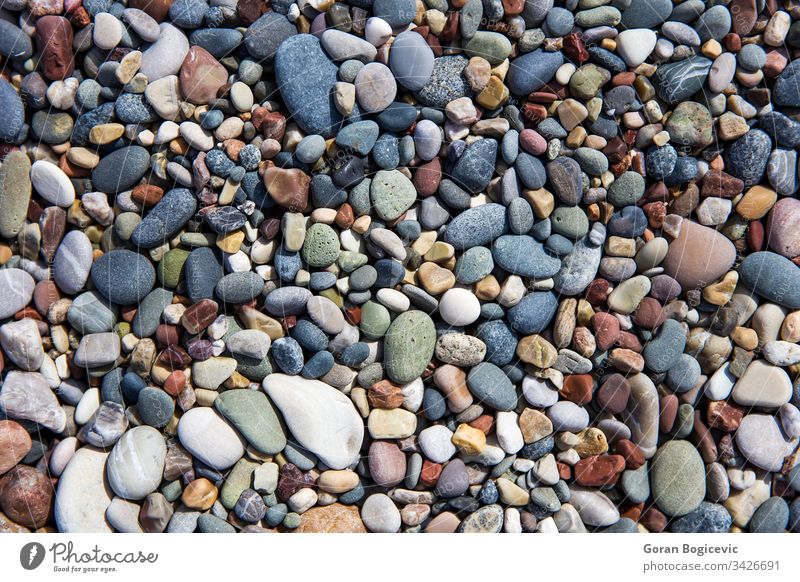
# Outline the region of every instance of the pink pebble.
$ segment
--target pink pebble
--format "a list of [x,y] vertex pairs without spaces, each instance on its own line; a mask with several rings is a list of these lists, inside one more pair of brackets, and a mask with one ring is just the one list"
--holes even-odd
[[547,149],[547,142],[541,135],[534,130],[530,129],[524,129],[519,136],[519,142],[522,149],[526,152],[533,155],[542,155]]

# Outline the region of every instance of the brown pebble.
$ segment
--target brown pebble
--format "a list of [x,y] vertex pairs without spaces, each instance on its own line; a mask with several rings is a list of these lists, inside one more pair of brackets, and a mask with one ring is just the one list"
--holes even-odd
[[218,489],[212,482],[205,478],[198,478],[187,485],[181,496],[181,501],[189,508],[201,511],[205,511],[211,508],[217,500],[218,494]]
[[597,349],[601,351],[606,351],[612,347],[618,338],[620,330],[620,325],[619,321],[614,315],[603,312],[596,312],[592,318],[592,324],[595,334],[595,340],[597,344]]
[[635,470],[642,466],[646,460],[642,451],[636,444],[629,440],[625,439],[620,439],[614,443],[614,452],[622,456],[625,460],[626,469],[630,469]]
[[558,392],[565,398],[579,405],[583,405],[592,401],[593,378],[591,374],[572,374],[564,377],[563,388]]
[[143,184],[135,186],[131,192],[131,198],[135,201],[147,208],[152,207],[160,201],[164,194],[164,190],[156,185]]
[[729,402],[723,401],[709,401],[706,416],[709,428],[715,428],[727,432],[733,432],[737,430],[745,414],[745,410],[741,407]]
[[218,312],[218,304],[214,301],[210,299],[202,299],[189,307],[183,314],[181,318],[181,324],[190,334],[198,334],[209,326],[216,319]]
[[36,309],[41,315],[47,315],[48,311],[53,304],[61,298],[61,294],[54,281],[51,280],[39,281],[34,288],[34,293],[33,298]]
[[671,431],[676,420],[679,403],[677,396],[673,394],[663,396],[660,400],[660,405],[659,425],[662,432],[667,433]]
[[15,466],[27,455],[31,448],[32,444],[31,438],[27,431],[19,424],[12,420],[0,420],[0,475],[4,474]]
[[620,473],[624,470],[626,465],[625,460],[621,455],[597,455],[581,459],[574,467],[576,482],[580,485],[592,487],[598,487],[615,484]]
[[403,404],[404,398],[400,386],[394,384],[388,380],[382,380],[369,387],[367,392],[367,396],[370,406],[374,408],[391,409],[399,408]]
[[49,478],[43,473],[31,467],[24,465],[18,465],[0,479],[0,509],[12,520],[26,527],[37,528],[44,526],[49,518],[52,509],[53,495],[53,486]]
[[628,400],[630,396],[631,388],[629,381],[621,374],[615,373],[606,377],[597,392],[597,403],[603,410],[612,414],[618,414],[625,410]]

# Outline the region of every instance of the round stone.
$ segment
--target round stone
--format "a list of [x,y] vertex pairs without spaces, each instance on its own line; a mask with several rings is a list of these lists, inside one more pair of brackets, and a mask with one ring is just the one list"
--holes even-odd
[[147,426],[138,426],[127,431],[114,446],[107,460],[107,473],[109,484],[117,496],[127,499],[139,500],[156,490],[162,479],[167,451],[166,442],[157,429]]
[[666,514],[670,516],[681,516],[692,512],[698,507],[705,497],[705,466],[696,448],[689,441],[675,440],[666,443],[659,448],[653,460],[651,470],[651,481],[653,496],[658,507]]

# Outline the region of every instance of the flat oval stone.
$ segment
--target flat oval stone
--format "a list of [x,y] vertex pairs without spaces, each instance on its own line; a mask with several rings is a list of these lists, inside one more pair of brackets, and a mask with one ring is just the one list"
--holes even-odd
[[146,148],[136,145],[121,148],[102,158],[92,172],[92,179],[95,189],[109,194],[115,194],[132,188],[148,172],[150,161],[150,154]]
[[25,308],[31,301],[36,283],[32,276],[22,269],[12,268],[0,269],[0,288],[4,289],[4,293],[0,293],[0,320],[6,319],[12,316],[17,312]]
[[780,305],[793,309],[800,308],[800,269],[790,260],[775,253],[763,251],[746,256],[739,268],[740,280],[745,286],[763,297]]
[[150,292],[155,282],[155,270],[151,262],[143,256],[132,251],[120,249],[105,254],[95,261],[91,269],[91,276],[96,289],[107,299],[122,306],[140,302]]
[[732,242],[718,231],[698,224],[688,219],[683,219],[678,237],[670,243],[667,254],[662,264],[666,274],[678,281],[684,289],[703,287],[715,281],[731,269],[736,256],[736,250]]
[[628,378],[630,386],[630,395],[625,409],[622,414],[622,419],[630,430],[631,434],[630,440],[639,447],[646,458],[650,458],[656,453],[659,431],[659,418],[660,410],[658,393],[653,382],[647,375],[639,373]]
[[238,434],[211,408],[198,407],[187,411],[181,418],[178,424],[177,433],[179,439],[184,448],[211,468],[219,470],[224,470],[230,467],[244,455],[244,448]]
[[492,255],[496,264],[510,273],[526,277],[538,279],[544,279],[555,275],[561,269],[561,261],[545,250],[543,245],[528,235],[502,235],[492,245]]
[[234,426],[255,449],[265,454],[277,454],[285,448],[287,441],[281,422],[270,401],[262,392],[250,390],[229,390],[219,395],[214,402],[214,406],[220,414]]
[[787,373],[780,367],[771,365],[763,360],[753,360],[734,386],[731,395],[734,401],[739,404],[748,407],[770,408],[775,409],[788,402],[792,394],[792,383]]
[[300,445],[315,455],[331,469],[344,469],[357,463],[364,434],[364,425],[351,400],[338,390],[319,381],[280,374],[270,374],[263,380],[263,389],[275,405],[280,410],[289,430]]
[[384,340],[384,364],[387,374],[391,380],[400,384],[406,384],[420,377],[426,368],[434,353],[436,338],[436,333],[434,324],[430,317],[422,311],[412,310],[403,313],[397,316],[388,328]]
[[30,177],[31,163],[27,155],[19,150],[7,154],[0,169],[0,236],[9,239],[15,238],[24,225],[32,190]]
[[165,440],[158,430],[148,426],[139,426],[131,429],[123,435],[115,445],[108,457],[106,470],[110,486],[118,496],[126,499],[139,500],[156,490],[162,479],[167,451]]
[[189,298],[194,302],[204,299],[213,299],[216,285],[224,275],[223,269],[213,250],[206,247],[202,247],[193,250],[189,255],[184,263],[185,275]]
[[493,241],[508,231],[508,221],[505,208],[500,204],[490,203],[466,210],[458,215],[447,225],[444,236],[445,241],[460,250],[464,250],[476,246],[490,246]]
[[551,292],[532,292],[525,296],[515,306],[508,310],[508,319],[513,329],[523,334],[532,334],[539,333],[545,329],[554,318],[559,303],[556,295]]
[[490,138],[484,138],[473,143],[466,148],[454,167],[452,173],[452,179],[460,186],[471,192],[476,193],[485,189],[494,174],[498,147],[497,141]]
[[597,490],[576,486],[572,486],[570,489],[569,503],[574,506],[584,524],[588,526],[601,527],[613,525],[619,521],[620,516],[619,511],[614,503],[603,493]]
[[252,300],[260,295],[264,287],[264,280],[257,273],[250,271],[242,272],[231,273],[222,277],[217,283],[215,287],[215,293],[218,298],[224,302],[229,303],[245,303]]
[[776,202],[770,211],[766,229],[769,248],[775,252],[787,258],[791,258],[800,255],[800,201],[793,198],[782,198]]
[[258,61],[264,61],[268,63],[274,60],[277,51],[282,42],[297,32],[295,26],[283,15],[274,11],[266,12],[248,27],[243,40],[248,53]]
[[91,242],[85,234],[77,229],[66,234],[58,248],[53,261],[53,277],[60,290],[70,295],[77,294],[84,286],[89,276],[93,260],[93,250]]
[[742,420],[740,425],[735,434],[735,438],[737,446],[744,457],[755,466],[767,471],[780,471],[783,465],[785,457],[790,454],[793,447],[792,443],[787,441],[776,418],[770,415],[760,414],[748,414]]
[[413,31],[408,31],[400,34],[395,38],[391,45],[389,57],[389,66],[398,82],[409,91],[420,91],[432,75],[434,64],[434,54],[430,47],[421,35]]
[[482,362],[471,369],[467,379],[467,384],[471,392],[479,402],[484,402],[496,410],[505,411],[513,410],[516,406],[518,398],[514,386],[502,370],[495,365],[487,362]]
[[283,41],[277,49],[275,57],[275,73],[278,87],[292,118],[309,134],[318,134],[327,138],[334,135],[342,121],[342,115],[335,107],[332,89],[338,80],[338,69],[323,52],[319,42],[314,36],[307,34],[300,34],[289,37]]
[[525,95],[537,91],[552,80],[557,70],[563,63],[563,57],[561,52],[547,52],[541,49],[537,49],[514,59],[511,63],[506,81],[510,91],[516,95]]
[[[21,100],[19,94],[9,82],[4,79],[0,79],[0,112],[0,138],[7,143],[13,143],[16,139],[25,122],[25,111]],[[24,41],[30,46],[30,38],[18,28],[11,26],[10,29],[16,29]],[[9,38],[4,33],[0,35],[7,42]],[[3,25],[0,26],[7,25],[7,21],[2,20]]]
[[651,484],[653,496],[658,507],[666,514],[670,516],[679,516],[688,514],[695,510],[704,499],[706,490],[705,466],[696,447],[687,441],[679,440],[674,440],[666,443],[659,448],[652,462],[651,469]]
[[54,515],[58,531],[62,533],[112,533],[112,529],[106,518],[106,511],[112,501],[113,493],[106,480],[106,464],[109,453],[90,446],[84,446],[76,451],[65,468],[59,479],[55,498]]
[[152,44],[142,53],[140,70],[147,78],[150,83],[170,75],[177,75],[186,56],[190,49],[189,42],[184,33],[178,28],[169,23],[160,23],[160,34],[157,41]]
[[712,63],[709,59],[699,56],[694,56],[680,61],[659,66],[654,76],[655,83],[657,87],[659,96],[665,101],[671,104],[675,104],[687,100],[694,94],[702,89],[711,68]]
[[32,165],[31,170],[30,179],[35,190],[48,202],[54,205],[66,208],[70,206],[75,200],[75,190],[67,175],[56,165],[44,160],[38,160]]

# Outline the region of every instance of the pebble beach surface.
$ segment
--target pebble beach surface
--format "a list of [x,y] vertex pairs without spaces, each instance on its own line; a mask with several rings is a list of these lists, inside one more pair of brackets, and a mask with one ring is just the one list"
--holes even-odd
[[0,532],[800,532],[800,212],[797,153],[800,137],[800,6],[793,0],[216,0],[4,0],[0,19]]

